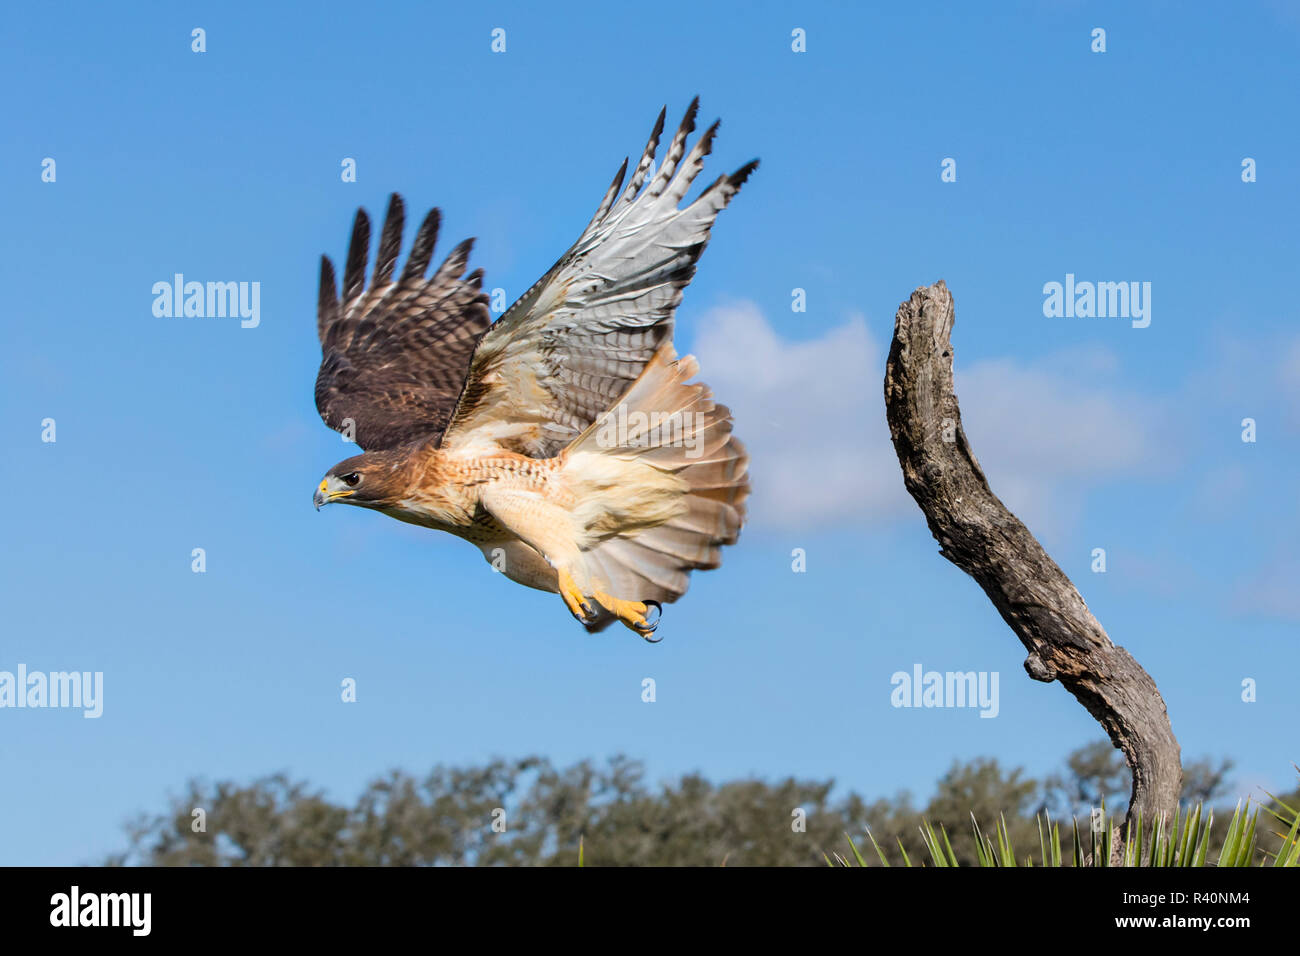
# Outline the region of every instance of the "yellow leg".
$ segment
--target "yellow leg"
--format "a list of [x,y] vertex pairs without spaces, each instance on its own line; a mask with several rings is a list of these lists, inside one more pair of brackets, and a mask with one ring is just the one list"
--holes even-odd
[[570,573],[563,569],[558,569],[558,582],[559,592],[566,605],[575,618],[584,623],[588,622],[593,616],[593,610]]
[[651,623],[647,617],[650,605],[660,609],[658,602],[641,602],[618,599],[597,590],[593,596],[603,606],[618,617],[623,624],[648,640],[658,626],[658,621]]

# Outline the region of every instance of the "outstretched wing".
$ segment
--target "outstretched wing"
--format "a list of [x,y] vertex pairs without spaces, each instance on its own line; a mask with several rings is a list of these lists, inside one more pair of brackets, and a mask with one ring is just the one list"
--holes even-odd
[[594,216],[573,247],[501,317],[479,343],[456,411],[442,441],[444,447],[480,446],[501,448],[539,458],[553,457],[623,396],[661,345],[672,336],[674,311],[694,273],[716,217],[757,165],[757,160],[712,183],[688,207],[678,207],[701,169],[719,124],[714,122],[686,156],[686,139],[694,128],[698,98],[690,106],[657,173],[642,190],[657,150],[665,115],[662,111],[634,174],[620,195],[628,163],[624,162]]
[[314,392],[318,410],[329,427],[351,434],[359,446],[367,450],[390,448],[425,436],[437,440],[445,430],[465,380],[476,344],[491,324],[487,295],[481,289],[482,269],[463,277],[473,240],[459,243],[431,277],[425,278],[438,235],[441,212],[433,208],[422,223],[401,276],[393,279],[404,227],[404,203],[395,192],[390,198],[370,287],[365,284],[371,222],[363,208],[356,214],[339,301],[333,265],[328,257],[322,256],[318,316],[322,358]]

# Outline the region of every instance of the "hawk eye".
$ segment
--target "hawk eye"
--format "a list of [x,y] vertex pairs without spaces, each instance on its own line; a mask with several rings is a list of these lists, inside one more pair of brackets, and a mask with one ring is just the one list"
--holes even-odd
[[361,477],[358,473],[354,472],[339,476],[341,480],[350,487],[355,487],[360,483]]

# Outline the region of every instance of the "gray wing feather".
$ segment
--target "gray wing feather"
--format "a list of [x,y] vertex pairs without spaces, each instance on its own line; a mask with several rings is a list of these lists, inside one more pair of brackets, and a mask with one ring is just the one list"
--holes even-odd
[[663,342],[672,338],[675,309],[694,273],[716,217],[757,166],[757,160],[714,182],[686,207],[679,206],[710,150],[719,124],[715,123],[686,155],[686,142],[694,127],[698,98],[678,127],[662,165],[645,189],[641,189],[656,153],[665,118],[662,112],[630,182],[615,202],[627,166],[625,162],[578,241],[484,336],[474,355],[465,388],[442,443],[446,446],[478,444],[503,448],[540,458],[552,457],[622,397]]

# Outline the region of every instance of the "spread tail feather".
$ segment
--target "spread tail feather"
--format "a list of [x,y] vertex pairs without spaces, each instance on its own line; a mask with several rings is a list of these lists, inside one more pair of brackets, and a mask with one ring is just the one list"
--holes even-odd
[[[663,345],[618,404],[600,417],[566,449],[565,471],[579,500],[574,514],[587,536],[581,547],[592,588],[632,601],[670,603],[686,593],[690,571],[719,567],[722,547],[737,542],[749,493],[748,454],[732,433],[731,410],[715,401],[707,385],[687,382],[699,372],[693,355],[677,359],[670,343]],[[588,629],[600,630],[615,618],[605,612]]]

